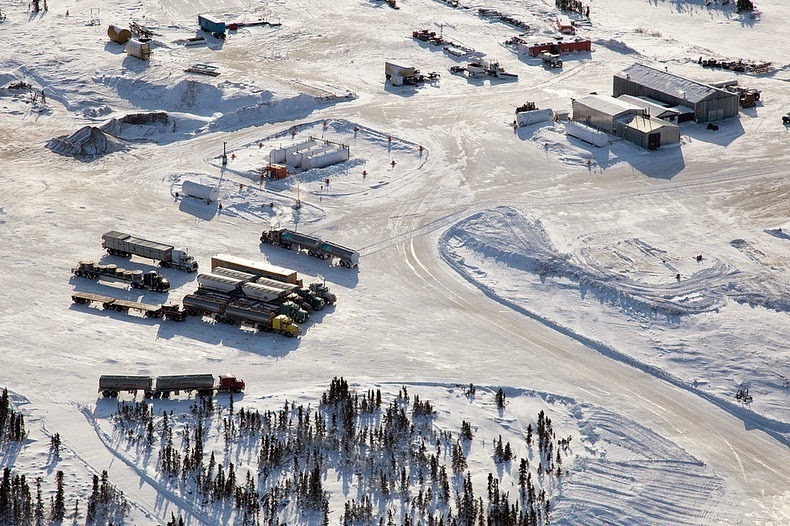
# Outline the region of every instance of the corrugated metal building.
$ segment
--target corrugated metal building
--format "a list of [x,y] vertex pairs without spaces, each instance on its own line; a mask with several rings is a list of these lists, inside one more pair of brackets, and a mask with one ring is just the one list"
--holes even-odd
[[643,109],[635,105],[611,97],[598,95],[590,95],[582,98],[573,100],[572,105],[573,113],[572,120],[578,122],[582,123],[608,133],[614,133],[614,120],[629,115],[642,115]]
[[623,138],[644,148],[654,150],[665,144],[677,143],[680,139],[680,128],[675,124],[650,116],[649,112],[645,110],[645,105],[611,97],[596,95],[591,95],[573,101],[573,120],[587,125],[610,134]]
[[680,126],[648,115],[629,115],[614,121],[614,134],[642,147],[653,151],[663,145],[680,142]]
[[675,75],[641,64],[635,64],[613,76],[613,94],[615,98],[624,94],[640,97],[648,97],[673,106],[686,106],[694,109],[694,119],[698,122],[706,122],[729,118],[737,115],[739,110],[739,100],[738,95],[703,83]]

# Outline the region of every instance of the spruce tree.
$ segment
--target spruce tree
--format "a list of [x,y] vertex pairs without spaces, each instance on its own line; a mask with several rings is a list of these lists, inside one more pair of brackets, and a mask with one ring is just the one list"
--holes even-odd
[[62,521],[65,516],[65,510],[64,489],[63,485],[64,477],[64,471],[58,470],[56,474],[56,493],[52,510],[52,518],[54,522]]

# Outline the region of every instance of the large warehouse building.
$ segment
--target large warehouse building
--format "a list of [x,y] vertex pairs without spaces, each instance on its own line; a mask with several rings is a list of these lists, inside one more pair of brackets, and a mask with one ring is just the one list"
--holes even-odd
[[618,97],[624,94],[639,97],[647,97],[674,106],[685,106],[694,109],[694,119],[698,122],[706,122],[729,118],[737,115],[739,110],[739,95],[712,86],[640,64],[635,64],[616,74],[613,80],[613,96]]

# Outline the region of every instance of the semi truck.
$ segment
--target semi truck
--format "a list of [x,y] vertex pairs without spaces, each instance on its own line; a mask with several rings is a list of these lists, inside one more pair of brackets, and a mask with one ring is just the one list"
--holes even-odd
[[298,285],[299,287],[303,286],[303,282],[299,279],[296,271],[294,271],[260,262],[238,257],[225,254],[220,254],[211,258],[211,263],[212,273],[215,268],[220,267],[252,274],[256,276],[274,280],[276,281]]
[[306,250],[308,255],[321,259],[330,259],[337,258],[341,266],[349,268],[357,268],[359,261],[359,253],[355,250],[321,239],[317,237],[296,232],[286,229],[271,229],[262,233],[260,239],[261,243],[266,243],[281,247],[289,250],[293,249],[297,251]]
[[113,264],[104,265],[91,261],[80,261],[76,267],[72,269],[72,274],[83,278],[125,282],[135,289],[146,289],[158,292],[166,292],[171,288],[168,280],[154,271],[144,272],[141,270],[128,270],[118,267]]
[[243,391],[246,386],[244,381],[232,375],[220,375],[216,380],[212,374],[194,374],[190,375],[182,375],[160,376],[154,378],[150,376],[110,375],[102,375],[99,379],[99,392],[106,398],[116,398],[120,392],[128,392],[135,395],[141,390],[146,398],[169,398],[171,394],[175,394],[196,392],[201,396],[209,396],[216,392],[238,393]]
[[337,299],[335,294],[330,291],[328,286],[326,286],[325,282],[317,281],[310,284],[309,288],[312,292],[320,297],[324,300],[326,304],[334,305]]
[[159,265],[166,268],[171,267],[191,273],[198,270],[198,263],[185,249],[177,249],[170,245],[138,238],[126,233],[115,231],[109,231],[102,236],[103,241],[102,246],[112,255],[128,258],[134,255],[160,261]]
[[206,291],[199,289],[196,293],[185,296],[182,302],[185,311],[191,316],[205,316],[213,319],[221,323],[251,327],[262,332],[273,332],[290,337],[299,336],[302,332],[301,328],[289,317],[262,302],[240,297],[235,297],[217,292]]

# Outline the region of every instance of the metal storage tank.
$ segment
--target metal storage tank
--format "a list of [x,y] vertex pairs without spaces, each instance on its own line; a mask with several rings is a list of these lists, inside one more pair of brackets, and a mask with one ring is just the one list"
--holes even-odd
[[110,25],[108,28],[108,35],[111,40],[119,44],[125,44],[131,39],[132,35],[131,31],[127,29],[114,25]]
[[600,147],[607,146],[609,138],[607,134],[594,129],[588,126],[579,123],[577,122],[569,121],[565,123],[565,129],[567,134],[589,143],[595,146]]
[[207,201],[209,204],[218,200],[219,195],[219,191],[217,187],[200,184],[186,179],[182,184],[182,193],[187,196]]
[[542,109],[538,110],[533,110],[516,113],[517,124],[522,127],[542,122],[552,121],[554,117],[554,113],[552,109]]

